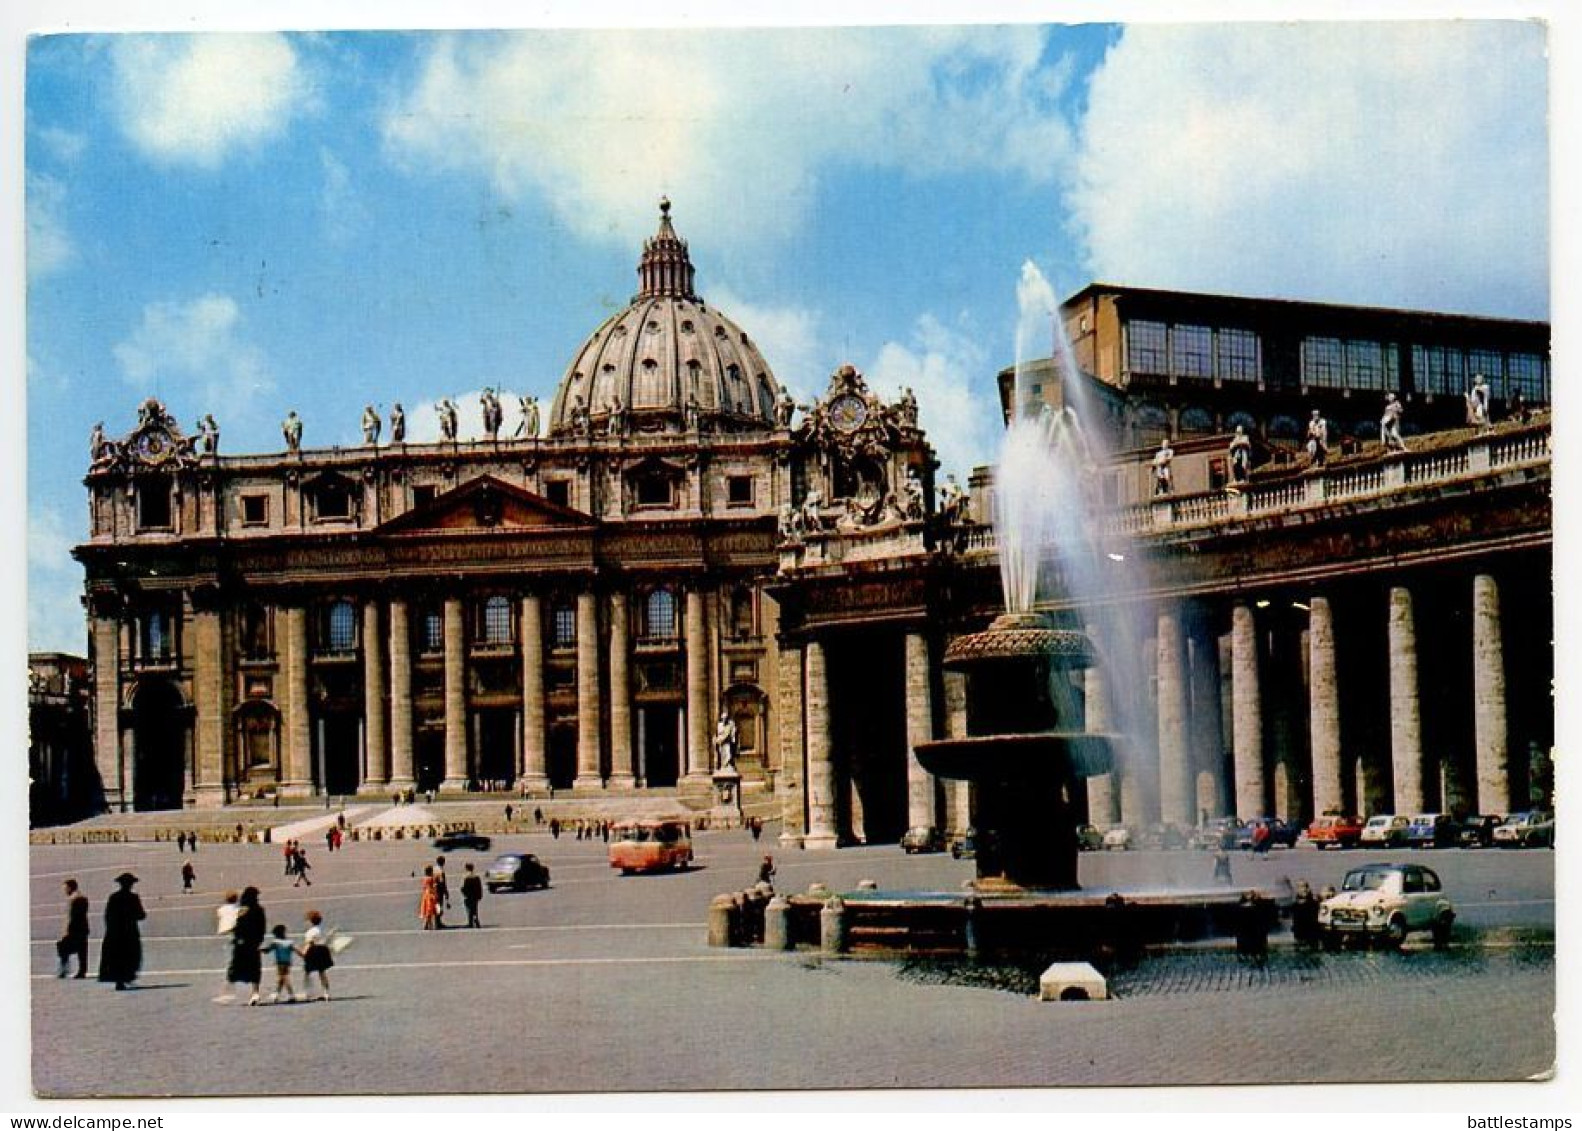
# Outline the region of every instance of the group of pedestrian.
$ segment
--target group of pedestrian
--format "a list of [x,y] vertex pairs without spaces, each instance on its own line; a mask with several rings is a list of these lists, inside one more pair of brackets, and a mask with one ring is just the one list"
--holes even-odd
[[606,819],[577,819],[573,823],[577,840],[602,840],[607,843],[609,839],[612,826],[612,822]]
[[338,824],[327,829],[325,833],[326,852],[335,852],[341,848],[344,840],[344,833]]
[[[179,851],[196,853],[198,845],[197,833],[190,831],[178,831],[175,842]],[[240,825],[237,830],[240,832]]]
[[[114,984],[117,990],[128,990],[140,974],[142,955],[140,923],[147,916],[139,897],[132,889],[140,880],[130,872],[125,872],[115,878],[117,889],[107,899],[104,911],[104,934],[97,980]],[[62,886],[67,900],[67,919],[63,935],[57,941],[57,977],[83,979],[87,976],[89,940],[91,935],[89,900],[75,878],[67,878]],[[71,972],[74,959],[76,970]]]
[[293,878],[293,886],[311,886],[312,881],[307,874],[312,867],[298,840],[292,839],[287,841],[283,849],[286,876]]
[[234,986],[248,987],[248,1007],[262,1004],[263,958],[267,954],[275,965],[276,981],[269,1003],[297,1000],[290,978],[295,959],[301,957],[304,973],[303,996],[311,1001],[311,978],[317,974],[321,990],[316,1000],[330,1001],[329,971],[334,965],[331,932],[325,927],[321,911],[308,910],[301,946],[291,941],[285,923],[278,923],[269,931],[266,912],[259,900],[259,890],[249,885],[239,893],[229,892],[217,911],[217,933],[230,937],[224,989],[214,1002],[223,1005],[235,1000]]
[[450,895],[444,867],[445,856],[437,856],[434,864],[425,866],[421,883],[418,916],[423,930],[444,930],[443,913],[450,908]]

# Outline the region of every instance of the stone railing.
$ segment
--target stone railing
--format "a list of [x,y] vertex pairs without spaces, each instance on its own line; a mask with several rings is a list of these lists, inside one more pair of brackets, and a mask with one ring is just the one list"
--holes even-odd
[[889,560],[920,554],[926,552],[922,522],[908,521],[857,530],[821,532],[804,536],[800,542],[785,542],[780,547],[781,571],[831,565]]

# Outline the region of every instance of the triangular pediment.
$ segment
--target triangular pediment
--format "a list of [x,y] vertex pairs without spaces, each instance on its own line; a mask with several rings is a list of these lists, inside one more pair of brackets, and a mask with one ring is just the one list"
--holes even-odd
[[567,530],[588,529],[596,525],[595,520],[583,513],[555,503],[532,492],[490,476],[480,476],[382,525],[377,532],[383,534],[408,534],[548,529]]

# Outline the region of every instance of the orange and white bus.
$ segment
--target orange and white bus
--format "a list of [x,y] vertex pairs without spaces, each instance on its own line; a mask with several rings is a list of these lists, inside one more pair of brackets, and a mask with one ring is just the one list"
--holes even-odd
[[689,823],[677,820],[641,820],[619,823],[613,826],[609,850],[609,861],[612,868],[619,869],[623,875],[662,870],[685,870],[694,858]]

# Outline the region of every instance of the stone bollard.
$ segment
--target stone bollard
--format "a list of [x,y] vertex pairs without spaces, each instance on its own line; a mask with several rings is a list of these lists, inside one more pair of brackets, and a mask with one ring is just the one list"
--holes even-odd
[[733,910],[733,897],[727,894],[722,894],[713,898],[709,906],[708,919],[708,945],[712,947],[727,947],[731,945]]
[[837,896],[832,896],[824,905],[820,912],[820,939],[822,952],[832,955],[845,953],[848,943],[848,928],[845,903]]
[[771,898],[766,906],[764,916],[764,945],[767,950],[790,950],[793,946],[790,927],[790,903],[782,896],[776,895]]
[[967,958],[976,959],[980,954],[979,927],[979,917],[982,906],[981,898],[972,895],[964,901],[964,951]]

